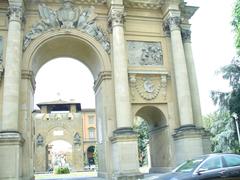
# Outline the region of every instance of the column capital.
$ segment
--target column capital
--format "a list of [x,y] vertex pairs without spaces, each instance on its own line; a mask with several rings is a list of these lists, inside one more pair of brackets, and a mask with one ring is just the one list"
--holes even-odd
[[23,20],[23,8],[20,6],[14,5],[10,5],[8,9],[8,11],[7,15],[9,19],[9,21],[15,21],[22,22]]
[[191,43],[191,30],[189,29],[182,29],[181,31],[183,42],[184,43]]
[[164,21],[163,26],[163,30],[168,34],[170,34],[170,31],[179,30],[180,30],[180,28],[181,20],[179,16],[171,16],[169,17]]
[[111,7],[108,14],[108,24],[110,29],[111,27],[111,29],[115,26],[123,26],[125,14],[124,10],[124,6],[111,6]]

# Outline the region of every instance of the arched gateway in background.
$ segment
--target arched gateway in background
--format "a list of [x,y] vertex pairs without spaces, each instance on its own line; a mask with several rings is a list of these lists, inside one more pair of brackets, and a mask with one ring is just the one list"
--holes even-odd
[[135,179],[140,176],[139,170],[137,146],[137,136],[132,130],[134,116],[140,116],[149,123],[151,140],[150,144],[151,160],[151,171],[160,172],[168,170],[181,160],[204,153],[209,151],[208,139],[202,125],[200,105],[190,39],[191,34],[189,20],[197,9],[196,7],[187,6],[182,0],[152,0],[146,1],[124,0],[43,0],[39,1],[31,0],[1,0],[0,5],[0,120],[0,179],[18,179],[27,180],[33,178],[33,144],[37,138],[33,136],[32,122],[33,98],[35,86],[35,77],[39,69],[46,63],[54,58],[63,57],[69,57],[79,60],[89,68],[94,78],[98,135],[98,175],[107,179],[117,179],[128,177]]

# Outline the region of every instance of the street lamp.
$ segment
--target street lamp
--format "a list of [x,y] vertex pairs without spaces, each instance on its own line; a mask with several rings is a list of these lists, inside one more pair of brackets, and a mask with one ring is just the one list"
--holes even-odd
[[232,116],[235,121],[237,132],[238,139],[239,145],[240,147],[240,135],[239,128],[238,119],[238,115],[236,113],[232,113]]

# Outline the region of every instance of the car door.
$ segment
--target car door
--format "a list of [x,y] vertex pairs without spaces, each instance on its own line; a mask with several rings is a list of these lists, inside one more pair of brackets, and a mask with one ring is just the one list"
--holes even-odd
[[224,170],[222,158],[222,156],[214,156],[216,157],[211,157],[205,160],[196,171],[194,174],[196,180],[197,179],[218,179],[222,178]]
[[232,179],[239,179],[240,177],[240,156],[238,155],[230,154],[226,154],[228,155],[224,155],[223,159],[223,161],[224,159],[223,164],[225,168],[225,172],[224,173],[225,177]]

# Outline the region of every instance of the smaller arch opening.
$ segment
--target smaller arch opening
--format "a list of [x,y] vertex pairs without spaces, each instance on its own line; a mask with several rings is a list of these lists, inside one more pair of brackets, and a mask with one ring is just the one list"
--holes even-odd
[[89,170],[94,170],[96,169],[97,157],[96,150],[95,146],[89,146],[87,149],[87,163],[88,163],[87,165]]
[[140,166],[140,172],[144,173],[153,172],[161,172],[161,166],[165,167],[166,157],[168,156],[166,156],[169,151],[168,146],[165,145],[166,139],[168,133],[167,130],[166,119],[163,113],[159,108],[152,106],[146,106],[141,108],[136,112],[134,122],[134,127],[135,131],[139,134],[138,141],[139,162]]
[[149,130],[151,131],[155,129],[160,128],[166,125],[166,119],[162,111],[156,107],[152,106],[144,106],[146,107],[142,107],[136,114],[136,116],[140,117],[145,120],[148,124],[149,126]]

